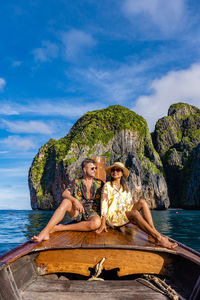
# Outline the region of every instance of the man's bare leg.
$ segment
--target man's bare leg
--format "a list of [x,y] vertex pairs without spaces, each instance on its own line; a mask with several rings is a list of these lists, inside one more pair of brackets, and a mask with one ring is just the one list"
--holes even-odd
[[68,199],[64,199],[60,205],[56,210],[48,223],[44,229],[40,232],[38,236],[33,236],[30,241],[39,242],[43,240],[48,240],[49,238],[49,234],[56,224],[58,224],[64,217],[67,211],[72,218],[72,215],[77,214],[77,212],[73,210],[72,204]]
[[95,216],[91,216],[87,221],[83,221],[73,224],[67,224],[65,225],[61,224],[54,226],[54,227],[51,232],[62,231],[90,231],[98,229],[101,225],[101,218],[97,215],[93,215]]
[[[142,203],[138,203],[138,207],[136,204],[131,211],[127,211],[126,213],[127,217],[131,223],[132,222],[135,221],[139,228],[144,231],[155,239],[158,244],[162,246],[167,248],[174,249],[177,245],[177,243],[171,243],[168,239],[168,238],[163,236],[155,229],[152,218],[151,213],[147,205],[141,202]],[[141,216],[139,212],[139,208],[143,208],[143,211],[142,212],[144,213],[145,217]],[[140,201],[144,201],[146,200],[142,200]]]

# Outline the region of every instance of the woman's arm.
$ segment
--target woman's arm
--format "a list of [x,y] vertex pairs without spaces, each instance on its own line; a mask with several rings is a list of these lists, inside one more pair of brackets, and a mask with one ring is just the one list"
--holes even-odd
[[101,220],[101,225],[96,231],[96,233],[100,234],[100,233],[104,231],[107,232],[106,220],[105,217],[102,217]]
[[108,210],[108,193],[107,184],[106,182],[102,190],[101,199],[101,224],[100,228],[96,230],[97,233],[101,233],[102,231],[106,231],[107,233],[106,218]]

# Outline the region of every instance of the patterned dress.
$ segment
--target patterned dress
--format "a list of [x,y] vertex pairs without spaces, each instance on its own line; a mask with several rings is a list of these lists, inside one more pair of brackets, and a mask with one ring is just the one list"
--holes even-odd
[[130,192],[125,191],[124,192],[122,186],[119,191],[114,185],[112,187],[111,182],[106,182],[103,188],[101,200],[101,215],[105,217],[106,221],[114,226],[121,226],[127,224],[129,221],[125,213],[126,211],[130,211],[132,209],[133,205],[133,200]]
[[92,216],[97,214],[100,215],[100,211],[101,193],[103,185],[103,181],[94,178],[91,186],[90,193],[90,199],[87,198],[87,189],[83,178],[81,178],[75,180],[71,182],[67,188],[67,189],[73,197],[80,201],[84,208],[84,213],[80,213],[76,219],[76,221],[87,220]]

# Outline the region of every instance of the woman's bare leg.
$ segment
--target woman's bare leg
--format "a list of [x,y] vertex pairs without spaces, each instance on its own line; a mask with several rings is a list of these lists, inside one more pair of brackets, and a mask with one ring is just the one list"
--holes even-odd
[[88,231],[95,230],[99,228],[101,224],[101,218],[97,215],[93,215],[95,216],[91,216],[87,221],[82,221],[77,223],[71,224],[65,224],[67,225],[60,224],[54,227],[51,232],[62,231],[68,230],[69,231]]
[[133,210],[137,210],[142,212],[143,217],[150,226],[155,229],[155,228],[152,217],[151,212],[147,203],[144,199],[139,200],[138,202],[134,203]]
[[30,241],[39,242],[43,240],[48,240],[49,238],[49,234],[56,224],[57,224],[62,220],[65,215],[66,212],[68,212],[71,217],[74,213],[75,213],[72,207],[72,204],[70,200],[66,199],[64,199],[60,205],[55,211],[53,215],[48,223],[44,229],[40,232],[38,236],[33,236]]
[[[131,223],[132,222],[135,221],[139,228],[144,231],[151,236],[156,240],[158,244],[164,247],[174,249],[177,245],[177,243],[171,243],[168,239],[168,238],[161,235],[155,228],[149,207],[145,200],[140,200],[138,203],[134,204],[133,208],[131,211],[127,211],[126,213],[127,217]],[[142,211],[143,216],[140,215],[139,211]]]

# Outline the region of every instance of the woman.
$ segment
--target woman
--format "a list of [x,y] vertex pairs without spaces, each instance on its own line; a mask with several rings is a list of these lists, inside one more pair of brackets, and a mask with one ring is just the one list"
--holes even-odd
[[[171,243],[168,238],[163,236],[155,229],[150,210],[147,203],[144,199],[139,200],[138,202],[134,203],[130,192],[126,183],[126,180],[129,175],[129,172],[127,168],[125,168],[124,164],[120,162],[115,162],[114,164],[106,168],[106,173],[111,177],[111,181],[105,183],[102,193],[101,202],[101,210],[102,222],[100,228],[95,232],[100,233],[107,230],[106,223],[112,227],[117,227],[122,226],[126,224],[135,222],[139,228],[154,238],[157,244],[167,248],[174,249],[177,245],[177,243]],[[141,210],[142,216],[140,213]]]

